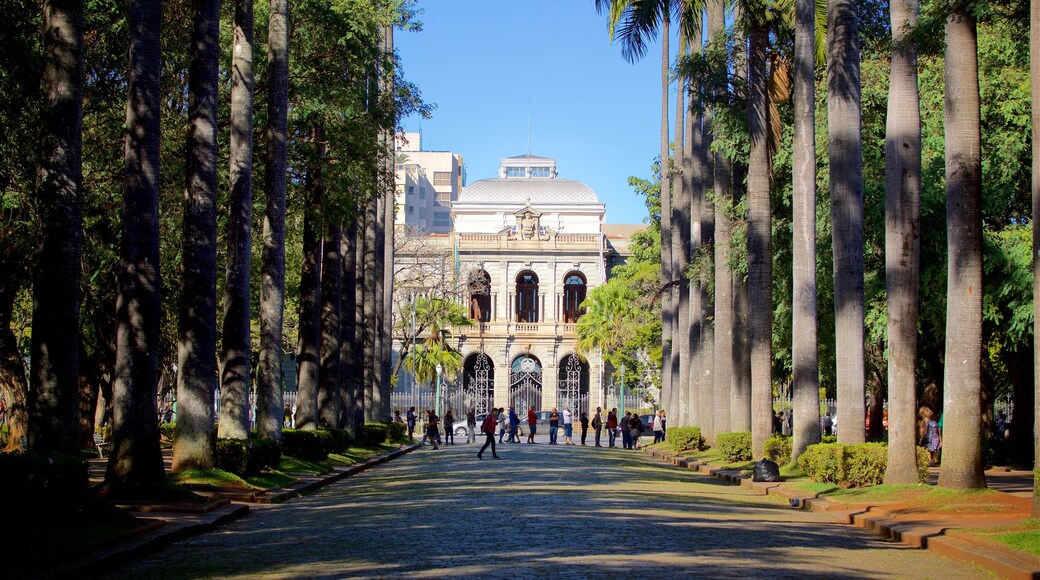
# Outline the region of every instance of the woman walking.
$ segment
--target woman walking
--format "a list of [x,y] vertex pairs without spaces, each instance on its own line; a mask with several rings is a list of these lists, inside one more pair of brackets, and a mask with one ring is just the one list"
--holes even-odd
[[529,444],[535,444],[534,437],[536,433],[537,417],[533,406],[530,406],[528,410],[527,417],[527,421],[529,426],[529,430],[527,442]]
[[485,436],[485,443],[477,454],[477,458],[483,460],[482,454],[490,444],[494,459],[499,459],[495,446],[495,430],[498,422],[496,416],[497,414],[496,409],[492,409],[485,419],[481,427],[481,431]]
[[639,439],[644,429],[640,417],[636,414],[633,413],[629,423],[629,427],[631,436],[631,449],[639,449]]
[[655,436],[654,443],[658,443],[664,440],[665,438],[663,426],[663,411],[658,411],[654,416],[652,428]]

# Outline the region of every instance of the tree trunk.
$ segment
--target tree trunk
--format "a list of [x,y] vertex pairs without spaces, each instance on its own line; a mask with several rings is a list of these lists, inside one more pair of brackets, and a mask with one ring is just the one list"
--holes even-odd
[[315,151],[314,158],[305,178],[306,204],[303,229],[303,259],[300,286],[299,327],[297,355],[297,378],[298,388],[295,421],[296,429],[312,430],[318,427],[318,391],[321,330],[321,275],[322,239],[320,230],[323,208],[322,203],[325,188],[323,174],[325,148],[323,131],[319,127],[312,130],[311,137]]
[[365,422],[379,421],[379,388],[376,364],[379,331],[377,305],[381,299],[377,295],[376,279],[379,274],[377,268],[377,256],[381,256],[377,249],[378,227],[377,223],[378,209],[378,200],[373,198],[365,202],[365,214],[363,272],[363,295],[364,321],[362,327],[364,331],[364,412]]
[[[715,287],[714,316],[713,382],[715,421],[715,434],[732,431],[732,396],[734,336],[733,329],[733,307],[732,300],[733,286],[732,271],[729,264],[729,246],[731,242],[731,224],[729,216],[733,202],[732,165],[722,153],[712,153],[713,190],[716,201],[714,208],[715,237],[714,248],[714,283]],[[710,0],[708,7],[708,30],[710,42],[716,42],[724,31],[724,0]],[[706,134],[709,139],[713,138],[713,132],[710,128],[713,112],[709,109],[706,120]],[[720,94],[716,96],[716,102],[720,102],[727,95]]]
[[365,412],[368,401],[368,392],[366,380],[366,348],[370,333],[366,328],[366,311],[365,300],[371,289],[366,287],[368,279],[364,268],[366,247],[365,249],[367,227],[366,222],[369,216],[367,211],[368,205],[367,201],[360,201],[357,208],[358,216],[357,224],[352,224],[354,239],[356,243],[355,270],[355,285],[356,293],[354,354],[356,365],[353,379],[354,397],[354,405],[352,411],[355,436],[359,434],[365,421]]
[[338,422],[339,392],[341,382],[340,347],[342,332],[342,265],[340,253],[342,234],[339,222],[332,221],[328,227],[323,246],[323,258],[321,282],[321,319],[319,387],[317,395],[318,424],[327,427],[336,427]]
[[[18,285],[12,282],[17,278],[0,279],[0,392],[6,408],[5,417],[9,430],[7,444],[0,452],[23,452],[28,434],[28,408],[27,403],[28,385],[26,379],[27,375],[23,357],[18,347],[17,339],[10,326],[14,302],[18,291]],[[7,266],[12,264],[9,260],[1,260],[0,264]]]
[[33,289],[34,305],[30,353],[29,448],[43,453],[56,452],[74,454],[78,449],[76,434],[78,390],[79,316],[82,224],[82,172],[83,0],[44,0],[43,65],[40,89],[43,98],[37,179],[37,202],[42,230]]
[[817,320],[816,249],[816,180],[815,131],[815,0],[796,0],[795,47],[793,74],[794,131],[793,158],[793,191],[792,195],[793,217],[793,289],[792,342],[794,426],[791,460],[793,464],[807,447],[820,441]]
[[983,488],[987,485],[983,474],[980,396],[981,392],[982,260],[980,106],[975,19],[968,9],[954,9],[947,20],[945,66],[945,123],[948,245],[948,275],[946,337],[946,371],[944,377],[944,409],[943,454],[939,485],[951,488]]
[[884,482],[894,484],[917,483],[916,445],[917,441],[916,426],[917,415],[916,376],[918,300],[920,272],[921,134],[920,104],[918,88],[916,46],[909,41],[908,32],[916,23],[919,7],[919,0],[893,0],[890,10],[893,40],[886,134],[886,246],[885,250],[888,321],[888,394],[889,406],[888,429],[888,459]]
[[[1040,83],[1034,81],[1031,85],[1032,173],[1032,243],[1033,255],[1037,256],[1040,251],[1040,224],[1037,219],[1040,212],[1040,136]],[[1033,363],[1034,367],[1034,390],[1040,383],[1040,338],[1040,301],[1035,298],[1040,295],[1040,260],[1034,259],[1032,264],[1034,277],[1033,287],[1034,337]],[[1040,79],[1040,0],[1030,0],[1030,79]],[[1040,431],[1040,393],[1034,392],[1034,422],[1033,426],[1034,462],[1034,481],[1037,480],[1040,469],[1040,439],[1037,435]],[[1040,494],[1034,493],[1032,503],[1032,514],[1034,518],[1040,517]]]
[[[735,432],[751,432],[751,396],[752,392],[750,326],[748,307],[748,279],[742,272],[735,272],[732,277],[733,289],[733,377],[731,387],[732,398],[731,411],[731,429]],[[747,166],[739,161],[733,167],[733,191],[734,205],[738,204],[747,194],[745,180],[747,176]],[[748,39],[737,30],[735,40],[736,50],[745,52],[751,60]],[[744,18],[740,2],[732,4],[734,22],[743,22]],[[735,76],[746,80],[747,69],[743,67],[736,67]]]
[[252,207],[253,104],[254,85],[253,62],[253,0],[235,0],[235,20],[232,65],[230,158],[229,183],[228,250],[225,281],[221,364],[221,404],[218,437],[244,439],[249,435],[250,389],[251,385],[250,298]]
[[755,458],[763,457],[764,444],[772,432],[771,341],[772,337],[771,264],[772,259],[771,242],[770,172],[767,139],[766,53],[768,41],[768,30],[763,23],[752,22],[749,35],[748,84],[748,120],[750,144],[748,175],[748,291],[751,381],[751,415],[752,451]]
[[392,386],[393,319],[394,257],[396,182],[395,147],[394,133],[397,119],[396,106],[393,97],[395,90],[395,81],[393,64],[394,36],[393,26],[383,24],[383,54],[388,61],[381,77],[383,86],[380,91],[388,120],[388,126],[383,129],[383,145],[384,163],[382,188],[384,192],[384,218],[383,288],[382,301],[384,346],[380,361],[383,378],[381,385],[382,393],[382,417],[389,420],[391,416],[390,397]]
[[216,368],[216,226],[217,148],[216,147],[220,0],[193,0],[194,15],[188,86],[189,90],[188,116],[189,120],[182,250],[183,254],[182,295],[179,317],[178,357],[179,363],[177,391],[178,413],[173,451],[172,471],[212,468],[214,463],[213,421]]
[[268,125],[266,131],[265,187],[266,199],[263,227],[263,246],[261,260],[260,301],[260,354],[257,372],[257,427],[260,437],[280,439],[284,414],[282,390],[283,326],[285,283],[285,235],[288,84],[288,0],[270,0],[268,40]]
[[357,327],[356,323],[357,301],[357,239],[358,225],[357,214],[353,213],[349,219],[347,225],[342,231],[340,249],[342,286],[341,335],[339,343],[341,380],[339,389],[340,399],[340,414],[337,427],[355,431],[354,407],[356,378],[360,370],[356,356]]
[[1013,465],[1029,465],[1032,460],[1033,424],[1035,378],[1033,374],[1033,346],[1030,340],[1030,344],[1024,345],[1013,351],[1005,352],[1004,359],[1012,386],[1015,405],[1010,428],[1009,445]]
[[[694,354],[699,408],[701,431],[710,444],[714,444],[716,432],[715,425],[716,410],[713,389],[713,373],[714,329],[711,322],[714,309],[708,290],[711,283],[709,276],[712,269],[703,267],[703,260],[710,260],[714,239],[714,208],[709,191],[713,188],[712,168],[709,160],[711,143],[710,132],[711,117],[703,115],[697,115],[695,135],[699,132],[699,137],[693,140],[694,175],[693,207],[697,217],[693,223],[694,259],[698,261],[698,278],[692,282],[692,287],[697,296],[695,303],[696,309],[692,315],[697,326],[696,333],[700,339]],[[703,22],[698,11],[697,23]]]
[[[696,425],[696,411],[690,403],[691,373],[691,349],[694,343],[691,335],[690,286],[685,274],[689,263],[691,247],[690,233],[691,217],[691,159],[689,155],[691,134],[684,129],[693,121],[686,116],[685,98],[688,94],[688,79],[682,78],[677,81],[678,87],[676,99],[674,133],[675,145],[674,162],[682,171],[671,180],[671,244],[676,270],[679,274],[679,284],[676,296],[676,329],[673,333],[673,354],[678,355],[677,381],[673,381],[673,391],[678,404],[671,410],[675,426]],[[686,40],[681,38],[679,55],[688,54]]]
[[854,0],[830,0],[828,8],[828,115],[832,228],[833,243],[836,359],[840,362],[836,369],[838,440],[849,444],[864,442],[864,397],[864,333],[862,151],[860,85],[857,11]]
[[[662,25],[661,99],[660,156],[661,248],[661,286],[669,285],[673,278],[673,253],[671,239],[671,167],[669,159],[669,85],[670,72],[669,31],[669,15],[664,11]],[[677,321],[675,317],[675,292],[670,288],[662,295],[662,398],[666,409],[682,403],[676,395],[678,377],[674,377],[672,363],[673,338]]]
[[122,212],[122,236],[116,305],[115,369],[111,396],[112,414],[112,449],[107,466],[106,484],[116,489],[156,483],[165,479],[156,414],[156,387],[158,382],[161,311],[160,301],[159,191],[161,125],[160,120],[160,35],[161,11],[159,3],[146,0],[131,0],[129,18],[131,35],[128,74],[127,135],[125,143],[125,185]]

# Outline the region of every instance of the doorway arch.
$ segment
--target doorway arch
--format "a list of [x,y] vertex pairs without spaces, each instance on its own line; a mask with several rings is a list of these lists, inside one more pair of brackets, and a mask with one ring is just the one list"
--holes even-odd
[[494,365],[490,356],[483,352],[478,352],[470,355],[465,360],[463,370],[463,378],[464,396],[467,400],[466,407],[473,406],[477,415],[490,412],[493,403],[494,381]]
[[557,395],[558,405],[561,408],[569,407],[575,415],[589,411],[589,365],[584,359],[576,354],[568,354],[560,360]]
[[540,361],[535,357],[529,354],[523,354],[515,358],[510,367],[509,396],[509,404],[515,408],[520,416],[529,407],[533,407],[539,411],[542,406],[542,366]]

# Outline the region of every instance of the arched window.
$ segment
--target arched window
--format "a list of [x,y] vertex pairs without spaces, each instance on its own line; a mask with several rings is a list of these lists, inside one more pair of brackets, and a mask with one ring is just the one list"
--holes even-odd
[[516,279],[516,321],[524,323],[534,323],[538,322],[538,277],[534,272],[528,271],[519,273]]
[[483,270],[478,270],[471,273],[468,284],[470,295],[469,317],[473,320],[479,322],[491,322],[491,279],[489,274]]
[[570,273],[565,279],[564,286],[564,323],[575,323],[584,311],[579,306],[586,299],[587,284],[583,275],[579,272]]

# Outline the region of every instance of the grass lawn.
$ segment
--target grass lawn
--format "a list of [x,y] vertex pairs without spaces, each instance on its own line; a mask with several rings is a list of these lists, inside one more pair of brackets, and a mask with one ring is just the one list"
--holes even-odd
[[252,490],[258,488],[232,473],[218,469],[208,470],[190,470],[170,475],[171,479],[177,483],[197,488],[212,488],[242,490]]
[[1002,543],[1013,549],[1027,552],[1040,558],[1040,519],[1029,519],[1014,525],[991,528],[968,530],[962,532],[971,534]]

